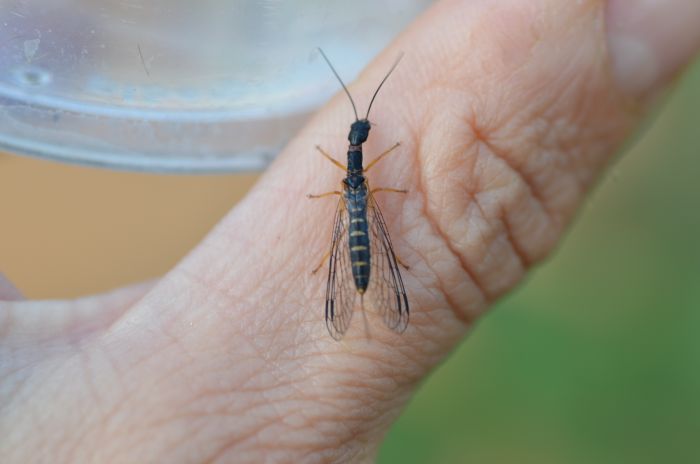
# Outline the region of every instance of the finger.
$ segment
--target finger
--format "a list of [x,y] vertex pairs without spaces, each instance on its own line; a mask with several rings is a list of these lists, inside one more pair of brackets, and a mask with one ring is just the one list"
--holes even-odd
[[85,337],[108,326],[117,319],[153,286],[153,282],[145,282],[131,285],[98,295],[88,296],[72,300],[24,300],[19,293],[19,297],[8,298],[13,290],[0,280],[0,292],[4,292],[5,298],[0,303],[0,349],[15,349],[21,347],[30,347],[38,352],[48,342],[54,347],[63,343],[67,344],[77,342],[81,337]]

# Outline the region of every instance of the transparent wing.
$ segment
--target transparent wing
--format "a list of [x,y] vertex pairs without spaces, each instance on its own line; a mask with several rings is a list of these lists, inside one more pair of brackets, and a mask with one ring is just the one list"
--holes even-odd
[[397,261],[384,219],[374,197],[370,194],[368,201],[368,216],[371,250],[371,261],[370,280],[367,291],[367,297],[382,317],[386,325],[391,329],[400,333],[406,329],[409,319],[409,306],[407,297]]
[[352,318],[356,292],[352,276],[348,232],[348,215],[345,205],[345,200],[341,197],[336,210],[333,229],[326,294],[325,313],[326,324],[331,337],[339,341],[349,327]]

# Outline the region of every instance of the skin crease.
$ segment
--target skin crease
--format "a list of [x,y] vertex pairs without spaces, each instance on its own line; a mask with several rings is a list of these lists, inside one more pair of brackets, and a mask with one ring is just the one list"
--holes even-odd
[[352,111],[345,95],[340,92],[286,148],[257,185],[176,268],[158,281],[74,301],[6,301],[0,305],[0,454],[5,462],[371,462],[384,435],[422,379],[452,350],[490,303],[517,284],[528,269],[551,252],[590,187],[630,131],[645,105],[618,90],[611,75],[606,49],[603,1],[452,1],[436,3],[348,86],[362,113],[373,91],[401,50],[406,56],[376,99],[370,119],[375,125],[365,146],[366,163],[398,140],[403,145],[367,175],[372,187],[408,188],[409,194],[377,193],[397,252],[411,270],[402,272],[412,308],[410,326],[402,336],[390,332],[371,308],[357,314],[341,343],[329,338],[322,317],[326,270],[310,275],[328,242],[336,199],[307,200],[304,195],[335,190],[344,174],[312,149],[317,143],[343,163]]

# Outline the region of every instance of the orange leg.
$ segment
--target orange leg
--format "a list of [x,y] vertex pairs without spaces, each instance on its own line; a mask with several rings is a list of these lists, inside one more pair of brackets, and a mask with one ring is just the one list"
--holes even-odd
[[316,199],[328,196],[335,195],[342,195],[342,192],[338,191],[330,191],[332,192],[328,192],[321,194],[315,195],[317,194],[307,194],[307,198],[312,199]]
[[347,170],[347,167],[333,158],[333,157],[323,150],[320,146],[316,145],[315,148],[327,159],[342,170],[345,171]]
[[408,193],[408,190],[404,189],[384,188],[377,188],[377,189],[370,190],[372,194],[383,191],[386,192],[402,193],[404,194]]
[[403,262],[399,257],[395,255],[396,259],[398,263],[399,264],[407,270],[411,268]]
[[325,261],[329,258],[331,251],[331,249],[329,249],[321,259],[318,265],[312,270],[312,274],[315,274],[323,265]]

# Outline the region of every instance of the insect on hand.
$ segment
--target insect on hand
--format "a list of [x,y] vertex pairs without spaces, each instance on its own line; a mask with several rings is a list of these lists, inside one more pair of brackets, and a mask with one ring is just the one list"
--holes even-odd
[[364,174],[380,160],[398,147],[398,143],[382,153],[364,169],[362,145],[367,139],[371,125],[368,118],[372,104],[381,87],[398,64],[400,56],[380,83],[370,101],[366,116],[359,120],[355,104],[349,92],[323,51],[318,49],[350,99],[356,118],[351,126],[348,138],[347,167],[340,163],[317,145],[316,149],[336,166],[347,172],[341,183],[341,190],[307,197],[317,198],[335,195],[340,196],[333,225],[331,246],[314,273],[319,269],[327,258],[329,265],[325,306],[325,318],[328,331],[334,339],[339,340],[349,328],[357,293],[363,308],[365,295],[379,313],[389,328],[400,333],[407,328],[409,316],[409,305],[399,268],[400,262],[395,255],[385,222],[373,194],[380,191],[406,193],[406,190],[387,188],[370,189]]

